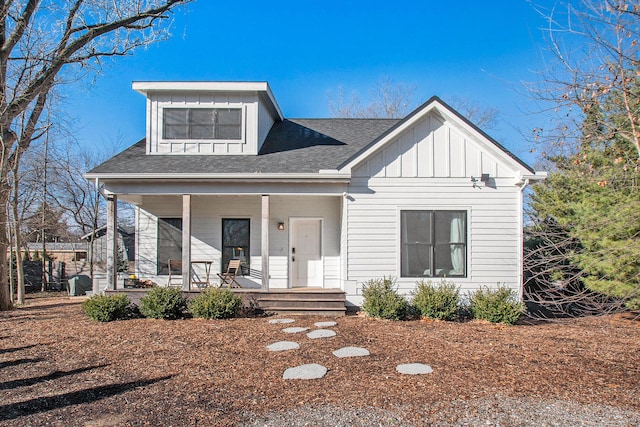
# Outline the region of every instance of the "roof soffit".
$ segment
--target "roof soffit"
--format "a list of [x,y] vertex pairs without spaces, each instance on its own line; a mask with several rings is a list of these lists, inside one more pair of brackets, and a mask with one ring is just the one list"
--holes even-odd
[[134,81],[132,84],[132,89],[148,97],[149,93],[172,92],[230,92],[245,93],[250,92],[257,93],[261,101],[265,102],[268,107],[280,121],[284,119],[284,116],[269,85],[267,82],[222,82],[200,81]]

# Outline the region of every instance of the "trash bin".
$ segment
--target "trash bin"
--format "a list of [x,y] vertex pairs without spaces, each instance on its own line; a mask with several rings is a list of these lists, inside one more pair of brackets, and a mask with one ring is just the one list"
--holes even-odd
[[90,277],[85,275],[75,275],[68,279],[69,289],[69,296],[76,296],[85,295],[87,291],[92,291],[92,281]]

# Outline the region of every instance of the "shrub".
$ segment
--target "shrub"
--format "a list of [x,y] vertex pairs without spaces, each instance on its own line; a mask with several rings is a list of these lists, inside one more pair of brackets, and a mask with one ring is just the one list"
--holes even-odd
[[487,320],[493,323],[497,323],[514,324],[525,310],[524,304],[516,299],[518,298],[511,289],[500,287],[494,290],[485,287],[469,294],[469,309],[471,314],[475,318]]
[[116,294],[114,295],[95,295],[83,302],[82,307],[85,314],[91,319],[95,321],[104,322],[130,318],[135,313],[135,309],[127,295],[123,294]]
[[408,303],[405,298],[397,293],[394,280],[390,278],[384,278],[380,279],[371,279],[363,284],[363,294],[364,300],[362,308],[369,316],[378,318],[398,320],[404,318],[408,310]]
[[149,290],[145,296],[140,299],[140,312],[146,317],[171,320],[182,317],[187,307],[187,302],[180,289],[176,288],[162,287],[154,287]]
[[449,320],[453,320],[458,316],[460,299],[459,293],[459,289],[454,283],[443,281],[438,285],[434,285],[431,281],[418,281],[416,290],[413,293],[412,305],[419,311],[421,315],[434,319]]
[[193,298],[189,304],[189,310],[194,317],[209,319],[218,319],[229,318],[235,316],[242,304],[242,299],[238,296],[228,289],[220,288],[207,288],[199,295]]

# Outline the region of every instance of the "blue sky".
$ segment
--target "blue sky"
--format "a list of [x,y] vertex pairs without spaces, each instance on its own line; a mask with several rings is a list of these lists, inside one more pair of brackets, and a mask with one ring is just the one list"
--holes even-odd
[[68,92],[65,107],[76,123],[79,144],[88,147],[120,141],[123,148],[145,136],[145,98],[131,89],[132,81],[161,80],[268,81],[286,117],[331,117],[327,94],[341,86],[346,93],[357,92],[364,101],[371,87],[381,78],[388,77],[396,83],[416,87],[414,101],[417,105],[436,94],[446,101],[454,97],[497,108],[501,119],[499,127],[488,132],[509,149],[529,163],[535,163],[536,157],[528,152],[532,145],[525,139],[543,118],[530,114],[536,107],[520,82],[536,80],[536,71],[543,69],[541,57],[545,47],[541,27],[545,24],[526,0],[495,0],[458,2],[424,1],[308,1],[304,0],[272,2],[257,1],[229,2],[199,0],[176,11],[170,39],[105,65],[103,74],[90,85],[86,83]]

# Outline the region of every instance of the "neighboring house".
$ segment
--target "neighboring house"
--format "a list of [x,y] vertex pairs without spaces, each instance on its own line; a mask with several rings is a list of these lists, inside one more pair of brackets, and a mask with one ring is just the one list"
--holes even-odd
[[[361,305],[362,283],[372,278],[394,277],[401,293],[411,292],[417,280],[452,280],[465,291],[500,284],[521,293],[522,263],[523,190],[530,181],[544,178],[438,98],[434,96],[403,119],[285,119],[267,83],[199,82],[134,82],[133,88],[147,97],[147,137],[85,174],[88,179],[95,179],[109,199],[109,224],[116,224],[115,206],[118,198],[136,205],[136,275],[161,283],[167,282],[167,259],[179,258],[187,267],[192,260],[208,260],[213,263],[212,272],[222,272],[231,258],[241,258],[248,280],[263,289],[313,287],[344,289],[350,304]],[[115,283],[114,269],[110,270],[109,287]]]
[[[89,270],[87,258],[87,242],[46,242],[45,248],[48,261],[45,266],[47,274],[48,289],[58,289],[66,287],[66,280],[70,277],[77,274],[86,274]],[[41,242],[27,242],[23,251],[23,260],[26,251],[29,255],[29,260],[24,260],[23,265],[23,269],[25,276],[25,285],[28,290],[40,290],[42,282],[42,258],[43,246]],[[37,261],[29,261],[32,259]]]
[[[98,228],[93,232],[87,233],[80,238],[93,243],[94,258],[94,262],[104,266],[107,260],[107,237],[106,239],[107,229],[106,225]],[[118,236],[118,240],[117,245],[122,254],[123,258],[128,262],[135,262],[135,230],[130,227],[125,227],[117,226]]]

